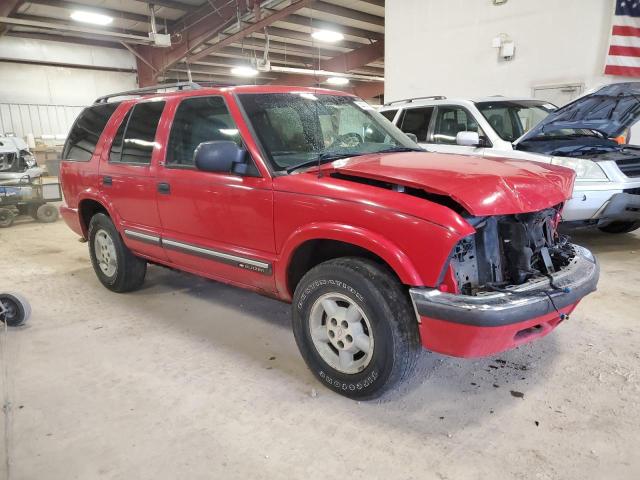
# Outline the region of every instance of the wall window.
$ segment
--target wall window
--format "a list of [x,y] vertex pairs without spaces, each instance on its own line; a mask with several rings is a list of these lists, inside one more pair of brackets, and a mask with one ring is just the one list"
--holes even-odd
[[415,134],[419,142],[426,142],[427,140],[428,130],[433,112],[433,107],[426,107],[424,108],[413,108],[405,110],[404,114],[401,120],[400,129],[406,133],[410,133]]
[[242,147],[242,141],[237,127],[230,114],[222,97],[216,96],[206,97],[189,98],[182,101],[178,107],[172,125],[167,152],[166,165],[176,167],[194,167],[194,152],[200,143],[212,141],[232,140]]
[[[110,160],[133,164],[146,165],[150,164],[154,146],[156,145],[155,136],[158,125],[165,103],[166,102],[142,102],[134,106],[129,118],[125,118],[121,124],[118,133],[124,126],[124,139],[120,146],[116,143],[117,139],[115,137],[110,156]],[[117,157],[117,153],[118,148],[122,149],[119,160]]]
[[440,144],[456,144],[456,136],[458,132],[465,131],[471,131],[476,132],[482,137],[484,134],[471,114],[461,107],[453,107],[438,107],[435,126],[433,135],[435,143]]
[[115,110],[120,103],[107,103],[86,108],[81,112],[68,136],[63,151],[62,158],[66,160],[89,161],[93,154],[99,139],[108,121]]

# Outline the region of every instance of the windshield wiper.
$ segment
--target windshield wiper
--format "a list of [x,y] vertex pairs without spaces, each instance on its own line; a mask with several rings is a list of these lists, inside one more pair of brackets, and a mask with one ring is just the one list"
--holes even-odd
[[559,155],[568,156],[579,156],[591,154],[603,153],[610,152],[616,150],[615,146],[609,145],[583,145],[572,149],[562,148],[555,150],[550,153],[553,156]]
[[291,173],[296,170],[302,168],[331,162],[340,159],[362,155],[366,153],[346,153],[326,152],[318,155],[315,159],[311,160],[307,160],[298,164],[293,165],[285,169],[287,173]]
[[319,156],[312,160],[308,160],[286,168],[286,172],[290,173],[298,169],[315,165],[319,165],[340,159],[364,155],[381,153],[404,152],[409,152],[413,151],[420,152],[425,152],[422,149],[410,147],[397,146],[377,151],[369,152],[346,153],[328,152],[321,153]]
[[395,146],[397,147],[393,147],[386,149],[381,150],[376,152],[371,152],[374,153],[383,153],[404,152],[424,152],[425,150],[419,148],[409,147],[399,146]]
[[554,135],[548,135],[542,134],[544,135],[540,135],[530,138],[526,139],[526,141],[547,141],[560,140],[580,138],[602,138],[601,136],[581,134],[576,134]]

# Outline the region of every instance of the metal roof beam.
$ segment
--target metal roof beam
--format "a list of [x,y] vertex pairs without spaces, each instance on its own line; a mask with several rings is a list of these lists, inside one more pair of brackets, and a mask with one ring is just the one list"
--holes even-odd
[[267,16],[256,22],[248,25],[244,28],[233,34],[229,35],[216,43],[188,56],[188,61],[195,61],[212,53],[219,51],[232,44],[237,42],[242,39],[286,17],[292,13],[312,3],[312,0],[295,0],[290,5]]

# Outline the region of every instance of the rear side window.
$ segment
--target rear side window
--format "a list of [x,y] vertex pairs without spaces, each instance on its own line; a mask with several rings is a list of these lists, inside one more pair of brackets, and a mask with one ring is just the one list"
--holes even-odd
[[397,109],[393,110],[389,110],[379,112],[386,118],[390,121],[393,122],[393,120],[397,112]]
[[112,142],[109,158],[109,162],[119,162],[121,158],[122,146],[123,145],[124,133],[126,126],[130,117],[131,112],[130,110],[122,121]]
[[122,143],[120,159],[117,159],[117,146],[116,142],[117,138],[114,138],[114,144],[112,150],[110,157],[110,161],[142,165],[146,165],[150,164],[154,146],[156,145],[155,136],[158,125],[165,103],[166,102],[143,102],[135,105],[129,117],[124,119],[120,127],[126,122],[124,133],[124,139]]
[[212,141],[231,140],[242,146],[241,138],[237,127],[230,114],[222,97],[216,96],[207,97],[187,98],[180,103],[176,112],[172,125],[167,152],[166,165],[170,167],[193,167],[194,152],[200,143]]
[[405,110],[403,117],[399,123],[399,127],[406,133],[411,133],[415,134],[419,142],[426,142],[427,140],[428,130],[434,108],[432,107],[426,107],[424,108],[413,108]]
[[89,161],[93,154],[99,139],[109,119],[120,103],[108,103],[89,107],[83,110],[77,119],[68,136],[63,151],[62,158],[66,160],[85,161]]

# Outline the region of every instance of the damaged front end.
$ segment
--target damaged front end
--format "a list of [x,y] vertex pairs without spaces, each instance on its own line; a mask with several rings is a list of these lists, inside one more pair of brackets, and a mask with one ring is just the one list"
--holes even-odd
[[410,293],[419,318],[423,344],[431,350],[458,356],[481,356],[509,349],[544,335],[564,320],[582,298],[596,289],[599,273],[598,263],[589,251],[570,242],[557,232],[561,205],[536,212],[465,219],[477,230],[474,234],[464,238],[456,245],[444,270],[441,284],[436,288],[411,288]]
[[550,208],[538,212],[510,215],[479,218],[468,218],[467,221],[475,227],[476,233],[460,241],[456,246],[450,260],[450,267],[453,274],[454,283],[446,286],[453,291],[475,296],[478,292],[489,291],[522,284],[533,277],[541,275],[550,275],[568,264],[574,255],[573,247],[566,238],[557,234],[557,227],[560,217],[558,208]]

